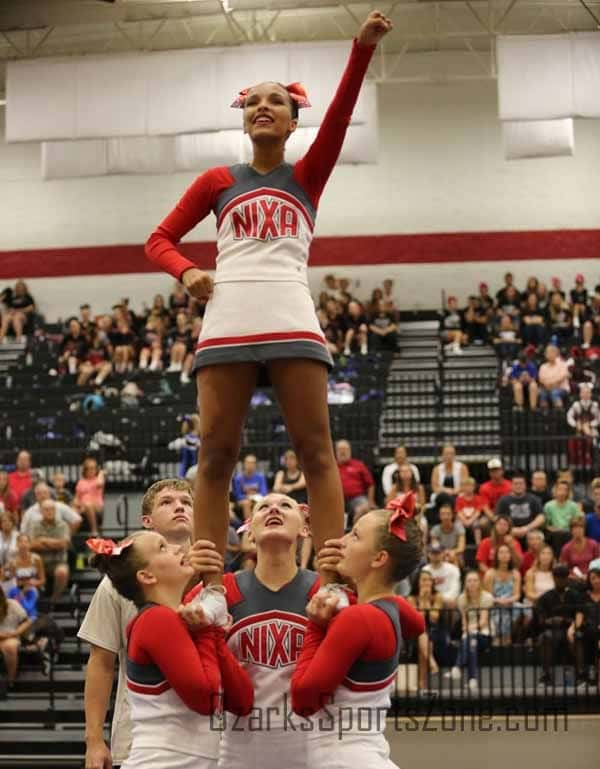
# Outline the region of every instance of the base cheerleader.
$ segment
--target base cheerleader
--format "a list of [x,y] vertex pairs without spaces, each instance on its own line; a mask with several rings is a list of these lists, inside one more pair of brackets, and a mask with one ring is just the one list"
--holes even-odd
[[389,757],[389,746],[383,734],[390,701],[389,690],[395,679],[403,637],[415,637],[424,632],[423,617],[414,614],[414,627],[406,627],[406,619],[400,620],[403,600],[394,595],[394,585],[412,572],[419,562],[422,544],[420,532],[412,517],[414,513],[414,497],[411,492],[403,499],[392,503],[395,509],[373,511],[360,518],[342,543],[342,557],[338,565],[339,573],[356,584],[358,602],[336,613],[336,596],[317,593],[306,607],[309,620],[302,649],[291,683],[292,706],[295,712],[309,719],[307,746],[307,764],[322,769],[395,769]]
[[119,594],[135,603],[140,611],[127,628],[127,684],[132,720],[132,748],[121,769],[216,769],[219,746],[219,719],[223,709],[239,715],[248,714],[253,704],[253,685],[227,647],[223,629],[203,622],[191,631],[176,612],[194,570],[186,561],[183,548],[168,544],[163,536],[155,532],[139,532],[118,545],[110,540],[92,539],[87,542],[93,552],[92,565],[108,575]]

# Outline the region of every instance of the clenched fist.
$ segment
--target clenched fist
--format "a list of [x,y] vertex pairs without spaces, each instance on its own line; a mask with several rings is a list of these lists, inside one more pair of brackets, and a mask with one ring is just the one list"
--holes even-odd
[[392,21],[377,10],[373,10],[369,15],[361,27],[357,36],[358,43],[365,46],[370,46],[377,45],[379,42],[393,27]]
[[211,298],[213,291],[213,281],[209,274],[196,268],[191,268],[184,271],[181,281],[188,292],[191,296],[199,300],[206,300]]

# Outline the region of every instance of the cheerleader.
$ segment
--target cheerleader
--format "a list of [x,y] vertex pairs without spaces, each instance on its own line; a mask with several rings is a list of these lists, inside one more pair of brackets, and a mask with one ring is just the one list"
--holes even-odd
[[[148,258],[182,282],[193,298],[208,301],[194,361],[202,426],[195,499],[195,536],[212,541],[224,553],[228,529],[228,487],[239,452],[241,431],[260,368],[265,366],[282,408],[286,424],[305,474],[313,518],[315,548],[340,535],[343,525],[343,495],[332,446],[327,403],[327,377],[332,361],[314,311],[307,278],[307,260],[320,196],[338,158],[356,100],[375,47],[393,25],[384,15],[375,10],[366,19],[353,43],[347,67],[316,138],[306,155],[293,166],[284,162],[285,144],[298,125],[298,109],[310,106],[305,89],[297,83],[287,86],[268,81],[242,90],[232,106],[243,108],[243,126],[253,145],[252,163],[212,169],[199,176],[145,244]],[[178,241],[213,210],[217,218],[217,254],[215,282],[176,249]],[[205,609],[212,620],[225,621],[226,603],[217,591],[203,591],[210,598]],[[208,576],[208,584],[215,583],[214,575]]]
[[110,540],[88,539],[88,545],[95,553],[91,564],[108,575],[117,591],[125,598],[133,601],[139,611],[127,628],[127,685],[132,717],[132,748],[121,769],[214,769],[217,765],[219,742],[219,716],[222,708],[241,715],[249,713],[253,702],[252,684],[248,676],[240,667],[227,647],[222,629],[204,623],[190,631],[176,611],[194,571],[185,559],[183,547],[168,544],[161,534],[146,531],[137,533],[118,545]]
[[[224,769],[279,769],[284,755],[286,769],[316,769],[307,751],[308,734],[304,720],[291,712],[290,701],[291,680],[300,655],[308,622],[306,608],[319,589],[319,577],[315,572],[297,567],[298,543],[308,536],[306,510],[289,496],[271,493],[257,504],[247,525],[249,537],[256,548],[256,569],[224,574],[227,601],[233,620],[227,641],[231,651],[251,677],[255,691],[254,708],[248,718],[225,719],[219,764]],[[398,607],[403,638],[417,638],[423,631],[421,615],[404,599],[398,598]],[[198,572],[211,567],[211,560],[203,560],[206,552],[199,544],[192,547],[188,555]],[[341,555],[336,540],[323,551],[323,561],[329,569],[336,570]],[[181,613],[191,625],[195,623],[195,597],[202,587],[195,587],[188,596]]]
[[[395,678],[405,626],[399,619],[403,600],[394,595],[394,585],[409,575],[418,564],[422,547],[420,532],[414,520],[414,493],[410,493],[390,504],[394,509],[373,511],[360,518],[349,534],[344,537],[338,571],[344,577],[353,581],[357,589],[357,603],[336,614],[337,596],[317,593],[307,606],[308,623],[303,646],[291,683],[292,707],[297,714],[308,717],[318,714],[312,721],[307,740],[307,764],[322,769],[349,769],[360,766],[366,769],[394,769],[389,757],[389,746],[383,734],[390,702],[389,689]],[[422,634],[425,628],[421,615],[413,621],[421,626],[412,628],[406,635]]]

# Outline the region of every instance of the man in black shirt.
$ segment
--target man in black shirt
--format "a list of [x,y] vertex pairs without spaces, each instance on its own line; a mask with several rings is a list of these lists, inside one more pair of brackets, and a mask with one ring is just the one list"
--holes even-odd
[[[585,675],[577,663],[582,657],[581,653],[577,653],[576,645],[581,643],[581,639],[577,639],[574,629],[580,627],[583,622],[582,594],[568,586],[569,568],[565,565],[561,564],[554,567],[553,572],[555,588],[545,593],[538,599],[536,607],[537,618],[541,632],[538,640],[540,647],[543,671],[540,683],[547,685],[552,685],[551,668],[556,651],[567,648],[571,652],[575,652],[577,680],[580,682],[585,680]],[[572,632],[568,632],[570,628],[574,628]]]
[[552,499],[552,495],[548,489],[547,473],[542,470],[537,470],[532,473],[530,493],[538,498],[543,508],[546,503]]
[[522,473],[515,473],[512,479],[512,493],[500,499],[496,507],[496,515],[504,515],[511,518],[513,525],[512,534],[524,544],[528,530],[544,527],[544,520],[543,507],[538,497],[527,492],[526,479]]

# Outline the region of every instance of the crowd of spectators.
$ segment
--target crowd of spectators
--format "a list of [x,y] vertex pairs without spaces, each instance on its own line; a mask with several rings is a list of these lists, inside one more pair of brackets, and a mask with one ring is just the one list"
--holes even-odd
[[[155,296],[151,305],[136,314],[128,298],[123,298],[113,306],[110,313],[95,314],[90,304],[85,303],[80,306],[78,315],[66,319],[57,341],[56,363],[52,373],[73,376],[78,386],[100,387],[113,374],[125,375],[135,371],[178,373],[182,384],[189,384],[195,345],[201,330],[205,304],[189,297],[181,283],[176,282],[167,300],[161,293]],[[398,327],[398,313],[393,294],[395,282],[385,279],[382,287],[374,289],[368,303],[352,295],[348,279],[327,275],[316,303],[316,312],[331,355],[365,354],[369,351],[393,350],[397,347]],[[6,288],[0,295],[0,344],[11,337],[22,343],[35,333],[37,313],[35,300],[23,281],[17,281],[14,287]]]

